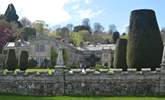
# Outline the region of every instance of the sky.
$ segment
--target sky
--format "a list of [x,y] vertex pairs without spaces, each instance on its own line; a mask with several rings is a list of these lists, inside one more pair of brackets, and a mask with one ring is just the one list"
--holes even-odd
[[36,20],[44,20],[48,25],[52,26],[59,25],[64,26],[69,23],[71,23],[76,26],[76,25],[80,25],[82,21],[85,17],[90,19],[91,27],[93,27],[93,23],[98,22],[102,24],[104,26],[105,30],[108,30],[108,25],[112,24],[116,25],[118,31],[122,33],[123,32],[124,32],[129,23],[130,12],[133,10],[138,9],[153,9],[156,13],[157,19],[160,29],[164,27],[165,27],[165,0],[0,0],[0,14],[4,13],[9,3],[13,3],[15,7],[20,19],[23,17],[26,17],[33,22]]

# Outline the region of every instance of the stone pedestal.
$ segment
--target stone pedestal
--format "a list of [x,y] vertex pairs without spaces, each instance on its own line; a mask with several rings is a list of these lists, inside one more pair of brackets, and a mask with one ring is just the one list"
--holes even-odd
[[55,66],[55,75],[64,75],[64,71],[65,67],[63,66]]

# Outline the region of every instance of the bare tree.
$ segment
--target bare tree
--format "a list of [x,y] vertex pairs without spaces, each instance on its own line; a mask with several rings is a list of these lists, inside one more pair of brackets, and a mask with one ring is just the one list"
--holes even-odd
[[24,17],[23,16],[20,20],[20,24],[21,23],[23,27],[32,27],[32,23],[31,22],[28,18]]
[[104,28],[101,24],[97,22],[98,23],[94,23],[94,29],[93,27],[94,33],[103,33]]

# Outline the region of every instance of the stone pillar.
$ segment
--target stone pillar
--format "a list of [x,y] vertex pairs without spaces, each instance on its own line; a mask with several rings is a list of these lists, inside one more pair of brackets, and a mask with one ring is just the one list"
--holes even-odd
[[58,50],[58,55],[56,64],[55,69],[55,76],[58,77],[59,81],[60,79],[60,83],[59,83],[61,88],[60,89],[60,90],[62,94],[59,95],[65,95],[65,69],[63,57],[63,53],[62,50],[64,50],[60,47]]
[[160,95],[163,95],[164,97],[165,93],[165,42],[164,44],[164,48],[162,57],[162,61],[160,75]]
[[58,54],[57,61],[55,68],[55,74],[61,74],[62,75],[64,71],[64,66],[65,68],[64,63],[63,56],[62,52],[63,54],[61,46],[58,50]]

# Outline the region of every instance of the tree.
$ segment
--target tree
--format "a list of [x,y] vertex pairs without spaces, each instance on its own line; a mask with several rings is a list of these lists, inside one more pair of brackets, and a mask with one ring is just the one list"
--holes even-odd
[[90,33],[92,33],[91,30],[92,29],[88,26],[77,25],[79,26],[75,26],[73,31],[76,32],[83,31],[81,30],[86,30]]
[[84,18],[82,22],[82,26],[85,26],[90,27],[90,22],[89,18]]
[[112,35],[113,33],[117,31],[117,29],[115,25],[114,24],[110,24],[109,27],[108,33]]
[[65,26],[71,33],[73,30],[73,24],[68,24]]
[[125,39],[121,39],[121,38],[117,40],[116,48],[115,52],[114,67],[117,68],[122,68],[125,72],[127,70],[126,57],[127,42],[127,40]]
[[36,30],[36,32],[43,34],[44,32],[44,28],[46,25],[44,21],[36,20],[38,21],[33,22],[32,24],[33,28],[37,29]]
[[103,33],[104,27],[99,23],[94,23],[94,33]]
[[116,32],[113,33],[112,37],[113,43],[116,43],[117,39],[120,37],[120,33],[116,31]]
[[81,43],[84,42],[84,34],[81,32],[71,32],[70,35],[70,39],[75,46],[80,46]]
[[20,59],[19,64],[20,70],[26,70],[28,66],[28,56],[29,56],[27,51],[21,51]]
[[131,12],[130,22],[129,29],[128,39],[127,58],[127,64],[129,67],[133,67],[138,69],[136,70],[141,70],[141,68],[151,68],[151,70],[155,70],[156,67],[160,66],[163,50],[163,43],[161,39],[160,33],[156,18],[155,13],[153,10],[143,9],[139,10],[135,10]]
[[61,28],[60,28],[56,30],[57,33],[56,34],[61,37],[64,41],[64,42],[68,42],[69,40],[69,30],[65,27]]
[[36,36],[36,30],[33,28],[28,27],[24,27],[23,30],[22,35],[23,39],[27,41],[31,38],[35,38]]
[[6,16],[7,20],[7,21],[12,22],[12,21],[17,22],[19,17],[18,16],[16,13],[16,12],[15,8],[13,4],[9,4],[6,10],[4,15]]
[[50,60],[49,60],[45,58],[43,62],[41,63],[41,67],[47,68],[51,66],[51,64]]
[[24,27],[32,27],[32,23],[31,22],[28,18],[24,17],[23,16],[20,20],[21,25]]
[[91,54],[87,59],[86,57],[86,61],[89,63],[88,67],[96,67],[96,62],[97,62],[101,59],[97,57],[93,54]]
[[9,70],[15,70],[17,66],[17,61],[15,51],[14,49],[9,49],[9,52],[7,56],[6,68]]
[[58,54],[57,54],[56,50],[52,47],[51,48],[51,65],[54,66],[56,65],[56,62]]
[[37,65],[37,61],[32,58],[32,60],[31,58],[28,62],[28,66],[31,67],[36,67]]

